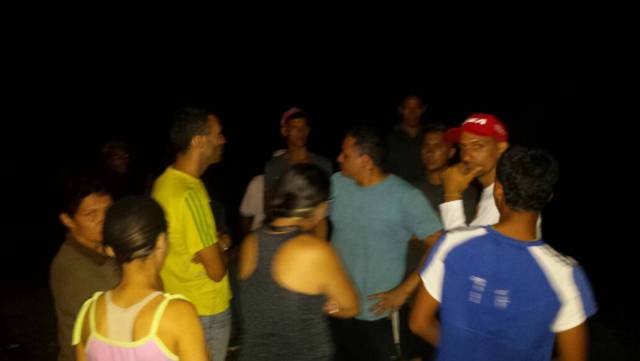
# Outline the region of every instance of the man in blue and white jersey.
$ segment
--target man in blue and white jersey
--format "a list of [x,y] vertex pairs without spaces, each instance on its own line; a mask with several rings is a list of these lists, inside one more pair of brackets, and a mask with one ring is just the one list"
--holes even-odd
[[[423,284],[419,289],[410,319],[410,327],[412,331],[438,347],[438,360],[547,360],[551,358],[554,341],[557,337],[558,359],[563,360],[587,360],[587,334],[586,319],[597,311],[589,283],[584,273],[574,260],[560,255],[542,240],[536,237],[536,224],[540,211],[551,198],[558,176],[558,168],[555,159],[543,151],[516,147],[505,152],[498,163],[494,193],[495,202],[500,214],[500,221],[492,226],[478,227],[449,232],[437,242],[420,274]],[[439,309],[439,321],[435,316]]]

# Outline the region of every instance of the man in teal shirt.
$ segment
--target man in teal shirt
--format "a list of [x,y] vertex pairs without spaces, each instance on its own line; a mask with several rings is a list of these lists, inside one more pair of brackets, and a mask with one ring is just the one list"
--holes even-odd
[[408,244],[412,237],[423,240],[429,248],[434,244],[442,227],[438,217],[421,191],[395,175],[385,173],[381,166],[384,159],[384,148],[382,139],[376,131],[370,128],[361,127],[349,131],[342,145],[342,151],[338,159],[342,171],[332,177],[332,202],[330,216],[333,227],[332,241],[359,293],[361,313],[353,320],[337,320],[334,325],[337,360],[389,360],[394,351],[391,326],[388,317],[389,313],[401,307],[420,282],[416,270],[403,280],[406,271],[405,266]]

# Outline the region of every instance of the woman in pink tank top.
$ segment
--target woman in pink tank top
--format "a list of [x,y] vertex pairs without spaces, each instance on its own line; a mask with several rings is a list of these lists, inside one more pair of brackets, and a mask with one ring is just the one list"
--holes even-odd
[[126,197],[114,204],[108,211],[105,219],[103,240],[106,253],[114,257],[121,266],[122,279],[117,287],[104,293],[99,291],[83,305],[77,317],[72,342],[76,347],[77,360],[105,361],[134,360],[173,360],[204,361],[208,359],[203,332],[194,306],[182,296],[163,294],[159,275],[167,250],[166,232],[167,226],[163,211],[157,202],[147,197]]

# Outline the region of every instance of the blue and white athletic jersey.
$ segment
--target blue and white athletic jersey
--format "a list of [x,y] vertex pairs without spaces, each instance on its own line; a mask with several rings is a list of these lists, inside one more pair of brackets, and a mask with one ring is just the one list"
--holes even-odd
[[579,325],[596,312],[596,306],[589,283],[583,271],[573,259],[562,256],[541,240],[530,242],[519,241],[505,236],[488,227],[481,227],[449,232],[440,239],[434,247],[421,273],[424,286],[431,296],[440,302],[441,329],[438,360],[550,360],[555,333],[565,331]]

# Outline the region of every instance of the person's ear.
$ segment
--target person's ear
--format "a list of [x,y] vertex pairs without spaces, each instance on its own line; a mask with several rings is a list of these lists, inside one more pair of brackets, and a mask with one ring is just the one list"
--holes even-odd
[[505,141],[501,142],[498,142],[498,147],[499,155],[501,155],[508,149],[509,145],[509,143]]
[[502,184],[497,180],[495,181],[494,192],[495,194],[500,196],[500,197],[504,196],[504,189]]
[[59,219],[64,226],[70,229],[74,227],[75,224],[74,223],[70,216],[66,213],[63,213],[59,214]]
[[504,199],[504,189],[502,184],[496,179],[494,186],[494,196],[495,204],[499,206]]
[[191,138],[190,147],[194,149],[198,149],[202,147],[204,143],[204,136],[202,135],[197,135]]
[[375,165],[372,158],[370,156],[366,154],[362,154],[360,157],[360,161],[363,167],[368,170],[371,170],[374,166]]

